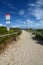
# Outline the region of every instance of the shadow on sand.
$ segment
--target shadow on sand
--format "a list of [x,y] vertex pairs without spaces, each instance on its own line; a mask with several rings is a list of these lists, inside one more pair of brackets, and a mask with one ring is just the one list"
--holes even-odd
[[37,36],[32,37],[33,40],[36,40],[36,43],[42,45],[43,45],[43,37]]

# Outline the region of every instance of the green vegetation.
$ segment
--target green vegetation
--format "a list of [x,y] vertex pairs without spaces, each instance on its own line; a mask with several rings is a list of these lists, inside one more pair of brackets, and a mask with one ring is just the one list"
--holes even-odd
[[32,33],[37,36],[43,37],[43,29],[39,29],[35,30],[36,31]]
[[28,31],[32,33],[32,34],[37,36],[38,37],[43,37],[43,29],[33,29],[29,28],[31,29],[25,29]]
[[0,27],[0,36],[2,34],[6,34],[7,32],[7,31],[6,27]]
[[10,42],[13,38],[15,41],[17,36],[18,37],[22,32],[23,31],[19,28],[10,28],[10,30],[8,32],[6,27],[0,27],[0,35],[8,34],[12,34],[11,35],[2,37],[0,37],[0,50],[4,49],[7,45],[7,43],[10,39]]
[[26,30],[26,31],[33,32],[35,32],[35,29],[29,28],[27,29]]
[[[10,29],[10,33],[12,31],[12,32],[16,32],[17,33],[17,35],[20,35],[22,33],[22,29],[19,28],[12,28]],[[18,32],[18,33],[17,32]]]

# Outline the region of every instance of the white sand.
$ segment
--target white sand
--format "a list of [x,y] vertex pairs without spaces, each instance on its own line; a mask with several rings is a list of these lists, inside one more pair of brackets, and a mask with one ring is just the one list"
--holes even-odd
[[10,44],[3,54],[0,55],[0,65],[43,65],[43,46],[39,44],[36,44],[36,40],[35,42],[31,37],[31,34],[23,30],[21,37],[20,35],[20,40],[16,41],[18,42],[16,44],[13,40],[12,44]]

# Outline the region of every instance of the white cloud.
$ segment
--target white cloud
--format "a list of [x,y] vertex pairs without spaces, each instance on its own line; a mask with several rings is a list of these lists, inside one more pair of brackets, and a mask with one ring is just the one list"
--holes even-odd
[[3,26],[3,24],[0,24],[0,26]]
[[32,3],[27,5],[30,6],[34,7],[36,5]]
[[34,24],[34,28],[43,28],[43,21],[39,21],[41,22],[38,22]]
[[43,18],[43,9],[38,8],[36,9],[31,13],[38,19],[36,20],[42,20]]
[[39,7],[43,6],[43,0],[37,0],[36,4],[38,5],[35,6],[41,6]]
[[29,19],[26,20],[27,26],[28,27],[33,27],[34,25],[34,21],[33,21]]
[[14,28],[19,27],[21,26],[17,24],[16,24],[11,26]]
[[29,19],[27,19],[26,22],[26,26],[30,28],[43,28],[43,21],[40,21],[36,23],[33,21]]
[[25,13],[25,11],[24,10],[20,10],[19,13],[19,15],[24,15]]
[[[35,23],[35,27],[37,27],[42,28],[43,26],[43,7],[42,9],[43,4],[43,0],[37,0],[34,4],[30,4],[30,13],[34,16],[35,16],[37,20],[38,20],[40,21]],[[29,12],[29,7],[28,10]],[[32,7],[31,8],[31,6],[32,6]]]
[[36,6],[32,13],[33,13],[33,14],[37,19],[42,20],[43,18],[43,9],[40,7],[43,5],[43,1],[42,0],[38,0],[36,3]]
[[23,25],[26,25],[26,22],[24,21]]
[[35,4],[31,4],[30,6],[35,6]]
[[43,5],[43,0],[37,0],[36,3],[32,4],[30,4],[30,6],[34,6],[34,8],[31,7],[27,9],[30,10],[30,11],[32,14],[33,15],[38,19],[40,19],[38,20],[42,19],[43,15],[43,9],[41,8]]

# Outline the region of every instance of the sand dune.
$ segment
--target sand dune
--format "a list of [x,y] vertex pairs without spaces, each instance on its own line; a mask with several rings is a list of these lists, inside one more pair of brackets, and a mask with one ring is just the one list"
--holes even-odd
[[9,45],[5,51],[5,52],[0,55],[0,65],[43,65],[43,46],[39,44],[35,43],[37,42],[32,39],[32,35],[26,31],[23,30],[19,40],[17,42],[13,41],[12,44]]

